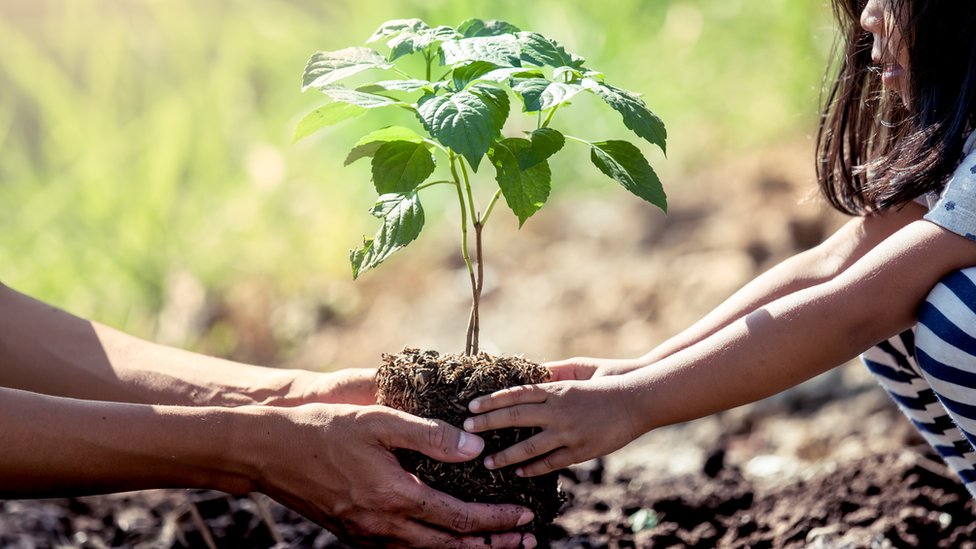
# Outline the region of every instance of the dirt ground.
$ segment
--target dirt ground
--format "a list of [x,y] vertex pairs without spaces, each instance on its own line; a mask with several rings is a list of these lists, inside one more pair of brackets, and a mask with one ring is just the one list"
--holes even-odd
[[[561,482],[570,499],[546,534],[552,547],[714,547],[745,548],[976,547],[976,507],[966,492],[931,452],[864,369],[851,363],[766,401],[650,433],[609,457],[561,472]],[[520,354],[537,361],[578,355],[635,356],[691,323],[749,279],[789,255],[816,244],[843,221],[808,196],[813,187],[808,142],[709,167],[667,184],[672,206],[668,217],[622,193],[575,196],[554,202],[517,234],[511,219],[490,229],[486,241],[489,265],[482,316],[483,347],[493,353]],[[167,325],[206,337],[208,327],[221,323],[242,333],[231,357],[308,368],[378,366],[379,355],[409,346],[457,352],[462,344],[469,296],[451,232],[425,234],[421,260],[400,259],[357,282],[327,282],[302,300],[277,299],[261,282],[243,282],[184,311],[178,290],[169,296]],[[344,547],[335,537],[261,495],[240,499],[213,492],[160,490],[63,500],[0,501],[0,547],[137,547],[142,548],[205,547],[208,535],[221,547]]]

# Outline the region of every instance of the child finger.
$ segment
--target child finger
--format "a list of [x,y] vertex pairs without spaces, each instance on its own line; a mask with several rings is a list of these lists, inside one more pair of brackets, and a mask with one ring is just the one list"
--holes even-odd
[[469,410],[474,413],[480,413],[489,411],[518,404],[537,403],[542,403],[548,398],[548,394],[545,389],[538,385],[525,385],[504,389],[491,394],[479,397],[472,400],[469,404]]
[[559,441],[545,430],[535,435],[499,452],[485,458],[485,466],[489,469],[497,469],[545,455],[559,447]]
[[575,463],[580,460],[573,459],[569,450],[565,448],[561,448],[527,465],[520,467],[516,470],[516,474],[521,477],[531,477],[540,475],[565,468]]
[[464,420],[463,429],[471,433],[478,433],[491,430],[514,427],[544,427],[548,425],[547,409],[544,405],[536,404],[525,404],[512,406],[473,416]]

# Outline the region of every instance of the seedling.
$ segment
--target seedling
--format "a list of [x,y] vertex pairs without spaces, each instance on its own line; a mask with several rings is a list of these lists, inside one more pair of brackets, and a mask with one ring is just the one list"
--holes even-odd
[[[484,279],[483,232],[501,196],[518,219],[520,227],[547,202],[551,188],[550,160],[568,141],[580,145],[600,171],[631,192],[666,211],[666,197],[659,179],[638,147],[625,140],[590,140],[564,133],[556,128],[556,114],[565,110],[578,95],[593,94],[622,116],[623,124],[639,137],[666,151],[665,126],[637,94],[610,85],[602,73],[588,68],[584,59],[568,51],[556,41],[536,32],[523,31],[507,21],[469,19],[455,28],[444,26],[431,27],[419,19],[402,19],[384,22],[366,43],[384,42],[390,51],[386,56],[366,46],[314,53],[305,67],[302,90],[317,89],[332,100],[309,114],[296,126],[296,141],[322,128],[381,109],[405,109],[415,114],[420,128],[393,126],[378,129],[361,138],[347,156],[346,166],[363,158],[371,158],[372,181],[379,196],[370,213],[383,221],[376,234],[350,253],[354,278],[375,267],[418,237],[426,221],[420,195],[438,186],[454,186],[460,211],[461,252],[470,278],[472,301],[464,354],[477,355],[479,347],[479,308]],[[535,129],[522,136],[505,137],[500,133],[511,113],[510,96],[517,97]],[[493,170],[497,187],[483,209],[476,203],[472,179],[487,162]],[[385,78],[352,88],[342,85],[347,78],[367,71],[383,74]],[[424,74],[410,75],[396,64],[409,56],[421,56]],[[469,236],[474,236],[474,260],[470,254]],[[443,177],[433,176],[442,165]]]

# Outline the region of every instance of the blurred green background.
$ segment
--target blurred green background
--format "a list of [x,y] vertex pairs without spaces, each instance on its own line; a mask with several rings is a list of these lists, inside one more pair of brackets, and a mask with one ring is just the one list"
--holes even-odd
[[[373,201],[366,161],[344,169],[341,160],[360,134],[391,121],[374,113],[294,145],[289,138],[299,117],[326,100],[315,92],[299,93],[301,71],[311,52],[360,45],[385,19],[419,17],[432,24],[456,24],[469,17],[499,18],[552,36],[607,75],[608,82],[640,93],[669,126],[669,159],[647,146],[645,150],[667,186],[682,184],[678,176],[717,153],[742,151],[814,133],[820,84],[833,35],[829,9],[824,0],[616,0],[604,3],[587,0],[468,0],[2,0],[0,14],[0,282],[72,311],[150,338],[158,336],[160,310],[175,273],[189,273],[207,292],[219,292],[244,278],[261,278],[280,296],[299,298],[328,280],[351,277],[346,252],[375,228],[366,211]],[[583,101],[560,115],[559,126],[584,137],[624,137],[618,116],[604,105]],[[596,169],[579,167],[601,185],[576,176],[575,162],[588,163],[585,154],[554,168],[559,188],[554,198],[608,188]]]

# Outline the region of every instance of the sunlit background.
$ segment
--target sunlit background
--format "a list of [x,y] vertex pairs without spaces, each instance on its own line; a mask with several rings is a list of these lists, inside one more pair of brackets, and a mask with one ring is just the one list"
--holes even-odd
[[[302,324],[293,316],[339,314],[354,306],[331,294],[334,280],[349,283],[348,251],[375,228],[366,211],[373,201],[367,162],[344,168],[341,160],[360,134],[392,122],[394,114],[374,113],[293,145],[290,137],[298,118],[327,100],[315,92],[299,93],[300,75],[311,52],[360,45],[386,19],[420,17],[432,24],[456,24],[469,17],[498,18],[552,36],[607,75],[608,83],[639,92],[669,126],[669,158],[646,146],[645,151],[667,186],[682,185],[681,175],[721,155],[747,152],[814,133],[820,84],[834,32],[825,0],[616,0],[607,3],[585,0],[422,0],[2,0],[0,12],[0,282],[80,315],[94,318],[148,338],[229,354],[242,337],[226,314],[197,332],[180,327],[171,310],[203,303],[266,300],[287,304],[313,299],[333,307],[277,316],[274,325]],[[609,188],[583,155],[558,157],[554,202]],[[618,116],[601,103],[582,100],[564,115],[565,125],[582,127],[591,138],[624,136]],[[418,255],[432,241],[421,236]],[[259,353],[245,358],[274,360]]]

